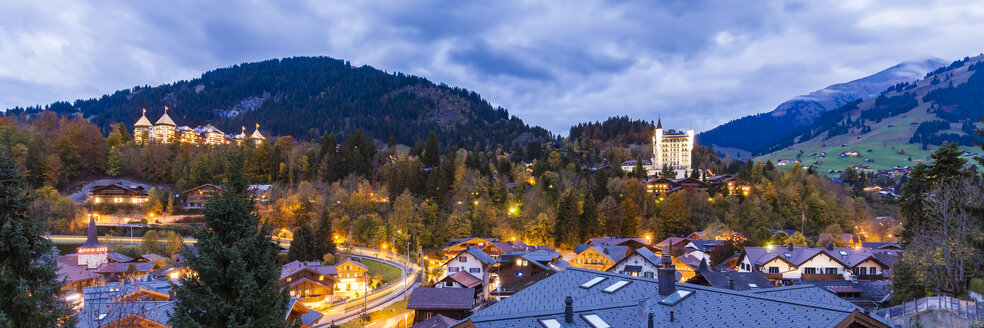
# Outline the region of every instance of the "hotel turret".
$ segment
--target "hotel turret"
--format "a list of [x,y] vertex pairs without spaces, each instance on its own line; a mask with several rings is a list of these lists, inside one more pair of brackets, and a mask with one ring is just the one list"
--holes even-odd
[[244,142],[249,141],[256,145],[262,144],[267,139],[260,133],[258,122],[256,125],[256,129],[251,135],[247,135],[245,127],[243,127],[241,133],[235,136],[227,135],[210,124],[193,128],[186,126],[177,126],[168,114],[169,108],[165,106],[165,112],[153,126],[146,116],[146,109],[143,109],[143,114],[134,125],[134,140],[136,144],[141,145],[152,143],[164,144],[177,143],[197,145],[209,145],[232,144],[240,145]]
[[146,116],[146,109],[143,109],[142,115],[134,125],[134,140],[136,144],[141,145],[145,144],[149,141],[151,134],[151,130],[153,126]]
[[175,123],[168,114],[168,107],[165,105],[165,111],[161,118],[154,124],[151,141],[158,143],[168,144],[175,141],[176,125]]

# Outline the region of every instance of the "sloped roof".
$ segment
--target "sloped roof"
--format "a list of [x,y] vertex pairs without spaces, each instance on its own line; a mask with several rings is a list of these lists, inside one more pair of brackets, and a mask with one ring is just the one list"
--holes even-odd
[[174,307],[175,302],[171,301],[138,301],[134,302],[113,302],[96,306],[88,306],[83,308],[80,313],[76,316],[79,320],[77,328],[96,328],[106,326],[111,326],[115,322],[130,316],[138,316],[157,323],[166,326]]
[[815,248],[800,246],[793,246],[792,251],[786,246],[778,246],[771,249],[762,247],[744,247],[744,253],[751,261],[755,265],[763,265],[777,258],[787,262],[794,266],[798,266],[811,259],[819,255],[823,254],[829,257],[834,261],[848,268],[852,268],[868,260],[872,260],[886,267],[891,267],[891,264],[883,262],[883,260],[876,257],[876,253],[869,249],[865,248],[835,248],[831,249],[823,248]]
[[317,311],[309,309],[309,311],[304,314],[300,316],[300,320],[303,325],[307,326],[311,326],[323,317],[323,314]]
[[150,262],[133,262],[131,263],[104,263],[95,269],[95,273],[125,273],[128,269],[130,265],[134,266],[137,272],[150,272],[154,270],[156,263]]
[[475,305],[475,290],[472,288],[415,288],[409,298],[407,305],[407,309],[422,310],[471,310]]
[[161,117],[155,124],[155,125],[159,125],[176,126],[175,122],[173,121],[167,113],[167,111],[165,111],[165,112]]
[[252,133],[251,138],[252,139],[257,139],[262,140],[266,139],[260,132],[257,127],[257,129]]
[[644,260],[655,266],[659,266],[661,262],[661,256],[654,253],[647,248],[643,247],[635,250],[631,253],[615,263],[614,267],[616,266],[630,257],[634,254],[641,256]]
[[453,258],[445,262],[445,264],[453,260],[458,256],[464,253],[468,253],[474,257],[479,261],[486,265],[493,265],[497,262],[494,259],[479,248],[473,246],[469,246],[464,250],[455,255]]
[[[563,323],[564,327],[591,327],[581,316],[594,313],[612,327],[638,327],[643,318],[639,314],[653,313],[662,327],[833,327],[859,315],[869,318],[859,312],[857,307],[843,300],[831,304],[794,298],[778,297],[774,294],[761,294],[681,283],[676,284],[677,290],[693,292],[673,305],[660,304],[659,283],[654,279],[575,268],[570,268],[546,278],[507,298],[496,303],[466,319],[477,327],[540,327],[539,319],[553,319]],[[572,297],[575,319],[573,324],[564,323],[564,299],[567,295]],[[629,281],[627,285],[611,293],[601,291],[619,281]],[[582,284],[596,277],[607,278],[591,288],[581,288]],[[670,311],[674,311],[674,323],[668,322]],[[876,322],[875,327],[888,327]],[[803,290],[797,290],[802,294],[810,294]]]
[[448,328],[453,326],[459,320],[456,320],[441,314],[437,314],[429,318],[410,327],[413,328]]
[[130,262],[135,261],[133,260],[135,259],[117,252],[112,252],[107,254],[107,259],[116,262],[121,263]]
[[728,289],[730,285],[729,280],[733,281],[734,285],[734,290],[745,290],[767,288],[774,287],[769,279],[765,277],[763,273],[759,272],[726,272],[700,271],[687,282],[692,282],[703,278],[712,287]]
[[78,267],[78,266],[60,261],[56,261],[57,267],[56,273],[60,279],[62,279],[69,283],[86,280],[100,278],[101,276],[91,271]]
[[451,280],[461,285],[466,288],[473,288],[482,284],[482,280],[468,273],[463,271],[458,272],[454,273],[447,276],[440,281]]
[[137,127],[150,127],[152,126],[151,122],[147,118],[144,110],[144,112],[140,118],[138,119],[134,125],[135,129]]
[[632,238],[612,237],[603,237],[593,238],[589,239],[588,244],[602,246],[624,246],[629,243],[634,242],[640,243],[644,245],[650,244],[643,238]]
[[105,245],[101,244],[98,240],[95,222],[94,217],[90,216],[90,221],[88,226],[87,237],[87,241],[82,245],[76,248],[77,250],[82,249],[86,249],[107,248]]
[[618,262],[625,258],[629,253],[629,247],[625,246],[609,246],[587,245],[575,245],[575,253],[579,254],[589,249],[593,249],[600,254],[601,254],[609,259],[613,262]]
[[332,266],[321,265],[321,262],[317,261],[310,261],[306,262],[300,261],[292,261],[282,266],[281,271],[280,280],[293,275],[305,269],[310,270],[316,273],[327,275],[333,275],[337,274],[336,267]]

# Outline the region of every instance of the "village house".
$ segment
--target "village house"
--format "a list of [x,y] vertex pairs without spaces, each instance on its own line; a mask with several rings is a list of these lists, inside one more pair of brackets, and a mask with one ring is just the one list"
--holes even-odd
[[609,237],[604,237],[590,238],[586,244],[598,246],[625,246],[632,250],[642,247],[646,247],[652,250],[656,250],[647,239],[650,237],[642,238],[634,237],[636,238],[613,237],[607,236]]
[[728,174],[726,175],[721,175],[711,176],[706,178],[707,182],[719,193],[730,195],[739,196],[737,195],[745,196],[749,195],[751,191],[751,184],[743,180],[732,174]]
[[498,302],[468,317],[454,326],[458,328],[539,327],[555,328],[568,327],[772,327],[833,327],[888,328],[887,324],[863,312],[855,306],[816,286],[800,286],[765,288],[752,291],[738,291],[676,282],[673,277],[677,274],[665,256],[656,279],[626,276],[614,273],[572,268],[559,272],[536,283],[511,297]]
[[836,248],[829,242],[827,246],[816,248],[790,245],[774,247],[745,247],[740,257],[738,272],[763,272],[771,281],[781,281],[787,284],[794,280],[881,280],[890,278],[891,267],[896,260],[897,256],[886,253],[875,252],[869,249],[859,247],[855,248]]
[[630,253],[630,247],[626,246],[590,245],[582,245],[575,245],[575,255],[570,261],[571,266],[590,270],[605,271]]
[[635,250],[624,258],[617,262],[605,271],[618,273],[638,277],[655,278],[661,262],[661,256],[644,247]]
[[364,264],[350,259],[345,259],[333,265],[323,265],[318,261],[305,262],[299,261],[291,262],[282,266],[279,282],[282,287],[288,289],[290,296],[298,298],[299,302],[310,304],[329,304],[334,301],[336,297],[349,297],[362,295],[367,291],[366,278],[365,274],[368,270]]
[[413,290],[406,305],[407,309],[414,311],[414,325],[436,316],[441,316],[458,321],[463,319],[472,313],[472,310],[478,305],[474,297],[475,292],[469,288],[424,288],[420,287]]
[[[202,209],[207,201],[214,195],[222,194],[223,189],[221,185],[204,184],[182,192],[182,194],[185,200],[183,206],[188,209]],[[273,185],[265,184],[248,185],[248,191],[256,202],[265,202],[269,200],[269,192]]]
[[144,145],[150,143],[168,144],[175,143],[198,145],[240,144],[249,141],[257,146],[267,141],[259,130],[259,123],[256,124],[256,128],[252,134],[247,136],[245,127],[243,127],[242,133],[234,137],[225,134],[211,125],[201,126],[194,128],[187,126],[177,126],[175,122],[168,114],[169,108],[165,105],[164,113],[157,122],[152,125],[146,116],[146,109],[143,109],[142,115],[134,125],[134,140],[137,145]]
[[448,244],[442,247],[443,260],[446,261],[459,253],[469,247],[478,247],[479,249],[483,249],[487,246],[495,242],[499,242],[499,238],[490,238],[469,237],[465,238],[451,238]]
[[104,203],[119,204],[142,204],[148,200],[148,192],[141,186],[125,186],[121,184],[110,184],[95,187],[88,191],[87,196],[87,201],[91,204],[100,204]]
[[463,250],[446,261],[442,265],[444,272],[439,280],[443,280],[445,276],[461,272],[467,273],[476,278],[481,280],[481,290],[478,294],[480,300],[488,299],[489,294],[490,270],[497,261],[477,247],[468,247]]
[[514,252],[500,256],[491,271],[492,283],[490,295],[499,300],[510,296],[536,282],[567,268],[570,264],[561,258],[560,253],[550,251],[539,250],[530,252]]
[[521,241],[508,241],[506,242],[492,242],[483,247],[482,251],[489,255],[494,259],[498,259],[502,255],[510,254],[514,252],[532,252],[537,251],[554,252],[555,250],[548,246],[533,246]]
[[748,290],[774,287],[771,281],[760,272],[737,272],[733,271],[723,272],[717,272],[709,269],[706,261],[702,261],[696,270],[695,275],[686,281],[688,283],[719,288],[734,290]]

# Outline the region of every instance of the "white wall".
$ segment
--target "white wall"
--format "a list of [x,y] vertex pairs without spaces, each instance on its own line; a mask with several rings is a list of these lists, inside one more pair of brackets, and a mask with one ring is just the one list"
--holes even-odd
[[[633,253],[623,260],[607,270],[609,272],[622,273],[627,265],[638,266],[642,266],[642,271],[638,273],[640,277],[645,277],[645,272],[651,272],[654,279],[657,275],[657,264],[653,264],[646,260],[640,255],[636,253]],[[631,274],[626,272],[625,274]]]

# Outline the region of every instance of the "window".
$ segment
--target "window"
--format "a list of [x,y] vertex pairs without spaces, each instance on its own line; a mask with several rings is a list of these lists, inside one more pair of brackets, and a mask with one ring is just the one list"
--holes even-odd
[[469,272],[472,273],[480,273],[481,271],[481,269],[479,268],[469,268]]
[[610,328],[611,326],[604,321],[601,317],[595,314],[591,314],[587,315],[584,315],[583,318],[586,322],[588,322],[591,327],[596,328]]
[[552,319],[543,319],[539,320],[541,325],[545,328],[562,328],[562,326],[558,320]]
[[459,262],[467,262],[467,258],[464,256],[459,256],[458,258]]
[[828,274],[838,274],[838,272],[837,268],[825,268],[825,273]]
[[514,274],[515,277],[521,277],[523,276],[523,272],[521,271],[515,271]]
[[459,270],[459,268],[457,267],[449,267],[448,271],[454,273],[454,272],[458,272]]
[[647,278],[654,278],[654,273],[652,272],[644,272],[644,276]]
[[678,289],[674,292],[658,302],[661,304],[672,306],[677,304],[695,292],[693,291]]
[[774,266],[772,267],[768,267],[768,273],[779,273],[779,268]]
[[454,286],[453,285],[453,282],[451,281],[446,281],[445,284],[445,286],[450,287]]
[[809,268],[804,268],[804,273],[807,274],[816,274],[816,268],[808,267]]
[[629,281],[621,280],[613,284],[603,290],[603,292],[611,294],[616,292],[630,283]]
[[758,288],[757,284],[752,283],[748,283],[748,286],[751,288]]
[[607,279],[607,277],[595,277],[581,285],[579,286],[582,288],[590,288]]

